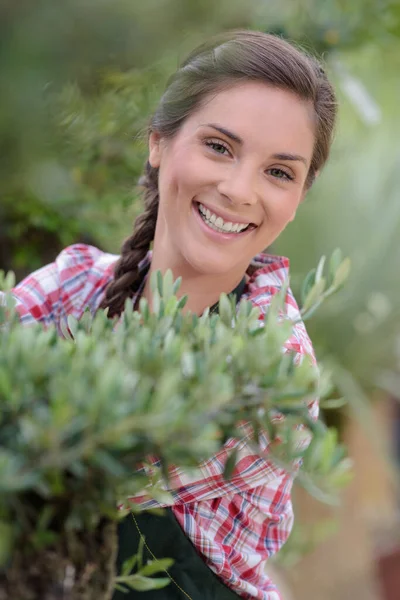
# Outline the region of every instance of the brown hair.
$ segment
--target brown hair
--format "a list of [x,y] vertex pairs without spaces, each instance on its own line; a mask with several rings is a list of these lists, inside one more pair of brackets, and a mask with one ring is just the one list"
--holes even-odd
[[[275,87],[293,92],[302,99],[313,103],[315,115],[315,143],[313,156],[306,183],[310,187],[317,173],[327,160],[332,140],[337,108],[335,93],[320,64],[316,59],[277,36],[255,31],[240,30],[221,34],[193,51],[171,78],[150,123],[149,131],[155,131],[165,138],[171,138],[176,134],[184,120],[195,111],[208,96],[241,81],[251,80],[261,81]],[[123,243],[120,258],[116,263],[113,281],[109,284],[101,308],[108,308],[110,318],[123,312],[125,300],[133,295],[140,285],[139,264],[145,257],[154,238],[159,203],[158,171],[147,162],[145,172],[139,183],[144,186],[145,210],[135,221],[133,234]]]

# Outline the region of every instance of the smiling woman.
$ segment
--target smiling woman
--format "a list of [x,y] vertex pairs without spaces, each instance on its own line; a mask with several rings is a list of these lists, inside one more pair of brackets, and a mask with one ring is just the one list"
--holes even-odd
[[[66,249],[53,263],[30,276],[13,290],[24,322],[60,323],[68,313],[80,318],[88,305],[92,311],[107,307],[109,317],[120,316],[128,298],[137,308],[142,295],[151,301],[150,273],[171,269],[175,278],[183,278],[179,294],[188,296],[187,309],[199,314],[215,303],[223,292],[247,298],[264,313],[288,277],[288,259],[262,254],[294,217],[301,201],[328,157],[336,113],[335,94],[319,62],[278,37],[254,31],[237,31],[221,35],[193,52],[172,77],[149,126],[149,156],[143,180],[145,209],[136,221],[132,235],[123,243],[121,257],[114,257],[89,246],[77,245]],[[128,517],[121,523],[118,565],[136,553],[143,533],[149,558],[168,556],[176,560],[168,575],[172,582],[163,591],[116,593],[115,598],[219,600],[236,598],[278,600],[279,593],[264,571],[265,560],[278,551],[290,533],[293,518],[290,495],[293,475],[279,468],[269,456],[269,441],[266,432],[260,432],[261,457],[246,440],[228,440],[221,452],[188,473],[172,466],[168,483],[172,499],[165,518],[149,514]],[[297,364],[307,355],[314,362],[314,353],[290,288],[286,297],[286,311],[296,323],[292,337],[282,350],[295,352]],[[224,465],[233,447],[238,451],[238,460],[230,481],[224,479]],[[146,509],[165,506],[142,493],[131,501]],[[308,405],[313,418],[317,415],[317,400]],[[158,467],[157,457],[149,457],[148,464]]]
[[[234,84],[203,102],[183,123],[173,138],[163,138],[157,130],[151,131],[149,161],[152,168],[159,169],[159,204],[152,267],[165,271],[168,265],[174,272],[182,275],[185,282],[195,282],[196,286],[209,291],[209,297],[203,296],[203,306],[193,303],[187,307],[198,311],[215,302],[223,290],[231,291],[240,280],[252,258],[273,242],[289,221],[293,219],[306,190],[306,182],[313,155],[315,130],[311,103],[296,96],[293,92],[274,88],[260,81],[249,81]],[[246,224],[240,233],[236,229]],[[145,296],[150,290],[145,287]]]

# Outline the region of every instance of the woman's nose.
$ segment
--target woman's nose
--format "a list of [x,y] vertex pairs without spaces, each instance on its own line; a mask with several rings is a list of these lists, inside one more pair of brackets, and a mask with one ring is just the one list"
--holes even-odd
[[220,194],[226,196],[233,204],[242,205],[253,205],[257,202],[256,181],[256,176],[249,168],[237,167],[228,171],[224,178],[218,185],[218,190]]

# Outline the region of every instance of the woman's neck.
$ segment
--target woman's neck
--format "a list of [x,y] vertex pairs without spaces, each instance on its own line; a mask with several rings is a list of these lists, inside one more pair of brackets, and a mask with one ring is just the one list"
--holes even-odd
[[173,261],[164,255],[160,255],[155,249],[152,256],[151,264],[142,295],[151,304],[152,296],[150,284],[150,279],[153,272],[160,271],[163,275],[169,269],[172,271],[174,280],[181,276],[182,280],[177,297],[188,296],[187,302],[184,308],[184,312],[191,312],[199,315],[203,313],[206,308],[215,304],[223,292],[228,294],[234,290],[241,280],[244,274],[243,272],[213,275],[201,273],[193,270],[188,264],[183,261]]

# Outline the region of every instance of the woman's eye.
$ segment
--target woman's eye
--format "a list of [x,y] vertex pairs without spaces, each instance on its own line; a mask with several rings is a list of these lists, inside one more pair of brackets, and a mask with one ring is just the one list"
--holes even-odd
[[294,177],[286,171],[282,169],[278,168],[273,168],[269,170],[272,176],[278,179],[284,179],[292,181]]
[[215,141],[205,141],[206,145],[219,154],[224,154],[228,152],[229,152],[226,146],[223,144],[219,142]]

